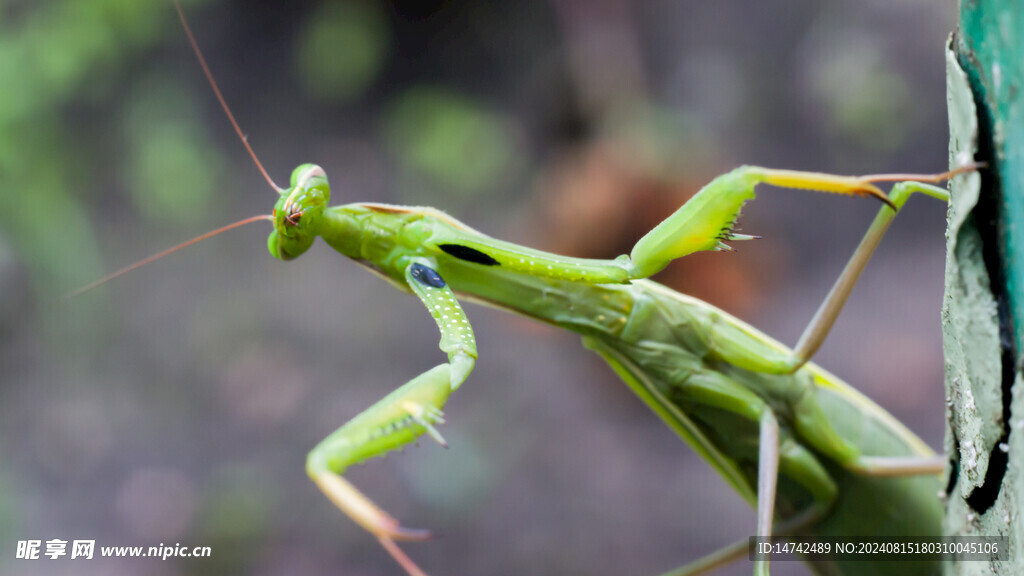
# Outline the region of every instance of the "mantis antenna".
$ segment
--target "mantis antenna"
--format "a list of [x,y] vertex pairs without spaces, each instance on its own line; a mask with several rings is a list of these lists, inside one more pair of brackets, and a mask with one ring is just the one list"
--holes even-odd
[[248,142],[246,137],[235,119],[214,78],[196,41],[188,24],[183,11],[178,0],[172,0],[177,11],[185,32],[202,69],[215,94],[222,108],[226,114],[236,133],[264,178],[279,194],[285,191],[275,183],[266,171]]
[[[262,175],[272,188],[280,193],[285,192],[270,177],[250,145],[225,100],[209,68],[188,24],[183,11],[178,0],[172,0],[190,44],[216,97],[239,138]],[[65,300],[73,298],[129,272],[203,240],[256,221],[263,220],[273,221],[273,217],[269,215],[260,215],[247,218],[208,232],[122,268],[100,279],[64,295]]]
[[261,220],[273,221],[273,215],[258,215],[241,220],[200,235],[182,243],[152,255],[118,270],[100,279],[73,291],[64,296],[65,300],[75,297],[129,272],[201,241],[241,226]]

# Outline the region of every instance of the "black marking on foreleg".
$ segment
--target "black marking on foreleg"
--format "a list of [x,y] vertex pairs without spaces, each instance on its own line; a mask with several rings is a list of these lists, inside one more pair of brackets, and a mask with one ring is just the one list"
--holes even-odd
[[438,247],[446,253],[456,258],[467,261],[483,265],[491,266],[500,265],[497,260],[483,252],[473,248],[456,244],[442,244]]
[[435,288],[442,288],[446,286],[444,279],[434,270],[426,266],[414,262],[411,266],[410,275],[419,282],[424,285]]

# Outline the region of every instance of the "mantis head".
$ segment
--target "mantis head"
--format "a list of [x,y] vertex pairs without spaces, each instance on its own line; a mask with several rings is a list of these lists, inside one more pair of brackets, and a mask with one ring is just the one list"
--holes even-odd
[[289,188],[282,190],[272,214],[274,228],[268,239],[268,249],[274,257],[283,260],[291,260],[305,252],[312,244],[318,232],[323,219],[323,212],[330,200],[330,190],[326,175],[322,168],[313,164],[302,164],[293,171]]

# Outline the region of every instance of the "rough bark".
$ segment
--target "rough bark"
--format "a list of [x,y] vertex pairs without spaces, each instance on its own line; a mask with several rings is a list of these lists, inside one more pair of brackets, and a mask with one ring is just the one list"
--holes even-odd
[[961,26],[952,39],[947,59],[951,165],[959,165],[974,159],[988,163],[986,170],[954,180],[948,220],[946,284],[943,313],[948,421],[946,448],[951,460],[945,529],[947,535],[1008,536],[1010,561],[949,563],[948,574],[1024,574],[1024,516],[1018,513],[1018,502],[1024,501],[1024,404],[1018,356],[1024,322],[1024,102],[1024,4],[1016,0],[961,0]]

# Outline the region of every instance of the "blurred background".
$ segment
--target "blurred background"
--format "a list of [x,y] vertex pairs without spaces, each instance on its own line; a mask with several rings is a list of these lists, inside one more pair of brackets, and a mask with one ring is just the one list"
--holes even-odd
[[[117,268],[223,224],[270,210],[275,197],[247,157],[204,79],[169,2],[125,0],[3,0],[0,11],[0,574],[307,575],[396,575],[401,571],[371,537],[331,506],[304,474],[305,453],[334,429],[413,376],[442,361],[436,328],[420,304],[320,244],[296,262],[281,263],[267,255],[263,222],[205,242],[66,303],[59,296]],[[576,256],[615,257],[717,174],[743,164],[843,173],[938,172],[947,166],[943,42],[954,25],[954,1],[900,0],[815,1],[535,0],[514,3],[310,0],[271,2],[195,0],[184,6],[208,61],[250,142],[278,183],[300,162],[318,162],[329,172],[335,203],[366,201],[436,206],[493,237]],[[404,548],[430,574],[659,574],[753,532],[754,513],[572,335],[470,304],[481,357],[471,378],[447,406],[449,451],[432,443],[352,469],[348,477],[407,526],[433,529],[436,539]],[[936,448],[944,433],[940,320],[944,206],[915,199],[900,216],[816,360],[879,402]],[[765,239],[741,244],[737,254],[704,253],[672,265],[659,280],[722,307],[787,343],[794,344],[877,209],[875,202],[764,188],[745,212],[741,229]],[[17,539],[95,539],[98,546],[211,545],[213,558],[191,560],[15,560]],[[806,574],[803,565],[775,564],[777,574]],[[749,574],[746,561],[721,573]]]

